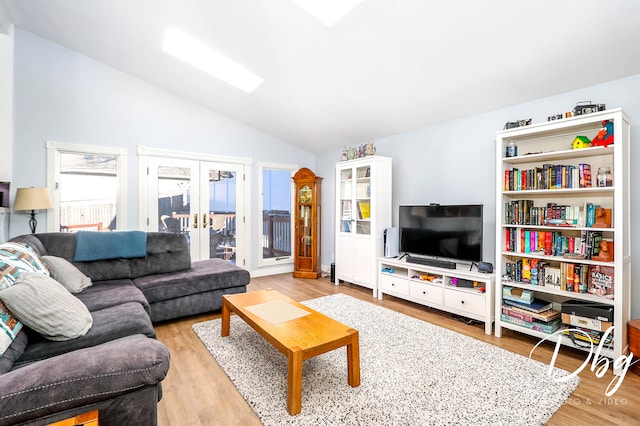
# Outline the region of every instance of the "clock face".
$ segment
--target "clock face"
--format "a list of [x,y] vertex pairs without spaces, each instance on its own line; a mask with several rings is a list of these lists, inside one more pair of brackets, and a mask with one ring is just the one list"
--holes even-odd
[[309,185],[304,185],[300,188],[299,193],[299,202],[303,204],[307,204],[312,202],[312,191]]

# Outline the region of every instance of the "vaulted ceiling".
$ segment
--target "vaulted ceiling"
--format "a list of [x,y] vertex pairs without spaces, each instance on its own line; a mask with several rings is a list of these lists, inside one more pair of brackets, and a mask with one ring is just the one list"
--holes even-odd
[[[365,0],[331,27],[325,26],[290,0],[0,0],[0,23],[7,22],[198,103],[207,108],[314,153],[355,144],[640,73],[640,3],[630,0],[483,0],[430,1],[426,0]],[[253,93],[245,93],[161,51],[164,32],[169,27],[175,27],[233,59],[265,80]]]

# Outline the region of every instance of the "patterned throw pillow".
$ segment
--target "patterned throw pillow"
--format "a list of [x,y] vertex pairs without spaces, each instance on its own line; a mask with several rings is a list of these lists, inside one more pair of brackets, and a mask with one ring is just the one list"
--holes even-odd
[[0,257],[9,258],[21,266],[20,269],[26,270],[32,272],[39,272],[49,276],[49,273],[46,267],[37,254],[29,245],[21,242],[5,242],[0,244]]
[[[49,272],[46,267],[36,253],[29,245],[19,242],[5,242],[0,244],[0,292],[13,285],[23,272],[37,272],[48,276]],[[13,316],[7,309],[5,305],[0,302],[0,358],[4,354],[22,328],[22,323]]]
[[2,302],[0,300],[0,358],[4,354],[22,328],[22,323],[15,318],[11,314]]
[[0,289],[7,288],[13,285],[20,274],[20,273],[25,270],[21,268],[21,264],[10,258],[4,257],[0,254]]

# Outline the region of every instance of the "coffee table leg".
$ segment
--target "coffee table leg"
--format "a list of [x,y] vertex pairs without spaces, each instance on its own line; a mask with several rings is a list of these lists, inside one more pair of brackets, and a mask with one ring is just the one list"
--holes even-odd
[[297,347],[293,347],[288,355],[288,393],[287,408],[290,415],[295,415],[301,412],[302,373],[302,366],[303,362],[302,355],[302,351]]
[[355,387],[360,386],[360,367],[359,344],[359,335],[357,330],[350,330],[352,341],[351,343],[347,345],[348,371],[348,382],[350,386]]
[[221,336],[224,337],[228,336],[230,331],[230,312],[229,307],[226,300],[223,295],[222,302],[222,307],[221,311],[222,315],[221,320]]

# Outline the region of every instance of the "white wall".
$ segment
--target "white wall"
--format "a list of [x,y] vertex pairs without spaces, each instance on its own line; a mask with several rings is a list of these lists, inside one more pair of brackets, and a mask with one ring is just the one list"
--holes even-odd
[[[633,166],[640,164],[640,150],[634,148],[640,144],[640,81],[640,74],[631,77],[510,107],[376,140],[377,154],[393,157],[393,224],[397,226],[398,205],[416,203],[479,203],[484,204],[484,240],[483,253],[486,261],[495,262],[495,135],[508,122],[532,117],[534,123],[545,122],[549,115],[572,110],[577,102],[587,100],[605,104],[609,108],[623,108],[631,120],[631,177],[630,181],[631,203],[632,275],[631,273],[632,318],[640,318],[640,249],[633,249],[640,240],[640,222],[637,218],[640,211],[640,183],[640,171]],[[340,151],[335,150],[316,157],[317,174],[325,177],[323,203],[323,229],[322,254],[323,264],[328,264],[334,251],[334,215],[335,205],[333,196],[335,184],[334,167],[340,156]],[[463,103],[465,94],[455,94]],[[355,140],[354,145],[363,142]]]
[[13,153],[13,48],[14,38],[13,31],[13,27],[9,27],[7,34],[0,32],[0,151],[4,160],[0,165],[0,181],[10,181],[12,174],[12,161],[6,161],[6,159],[12,159]]
[[[314,156],[279,140],[114,69],[18,28],[15,34],[14,116],[15,120],[14,153],[12,187],[46,186],[46,153],[45,144],[47,140],[66,143],[121,147],[128,149],[128,227],[132,229],[138,225],[138,202],[139,194],[137,145],[215,155],[253,158],[250,188],[257,188],[258,176],[258,161],[294,164],[314,169]],[[29,232],[26,215],[13,214],[10,231],[11,236]],[[251,226],[253,240],[257,240],[258,222],[261,218],[255,217],[258,200],[257,191],[252,191],[251,205],[246,207],[254,217]],[[255,268],[258,254],[257,243],[252,245],[250,270]],[[44,212],[39,219],[40,224],[46,223]]]

